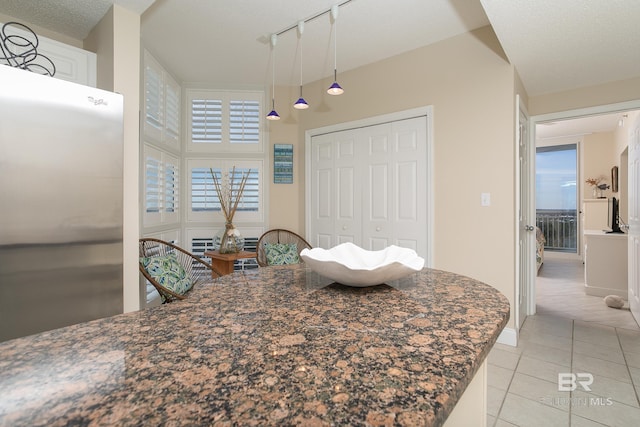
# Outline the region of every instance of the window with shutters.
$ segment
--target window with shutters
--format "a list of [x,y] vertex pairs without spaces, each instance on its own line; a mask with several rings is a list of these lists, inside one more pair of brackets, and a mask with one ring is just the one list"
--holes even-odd
[[263,152],[263,136],[261,128],[262,118],[263,92],[236,92],[197,90],[187,90],[188,122],[187,151],[194,152]]
[[242,177],[246,175],[247,179],[242,195],[239,200],[234,218],[234,223],[259,222],[263,221],[263,194],[261,190],[263,179],[263,160],[231,159],[187,159],[189,196],[188,220],[198,222],[211,222],[223,224],[225,219],[222,213],[219,199],[214,186],[212,171],[218,178],[222,178],[222,174],[228,174],[229,177],[233,176],[234,185],[232,191],[232,199],[236,201]]
[[145,50],[144,55],[144,134],[146,139],[159,143],[166,144],[179,149],[180,134],[181,90],[179,85],[149,53]]
[[146,143],[143,150],[144,180],[144,197],[143,220],[144,226],[150,226],[174,223],[179,222],[179,199],[180,195],[179,166],[178,158]]

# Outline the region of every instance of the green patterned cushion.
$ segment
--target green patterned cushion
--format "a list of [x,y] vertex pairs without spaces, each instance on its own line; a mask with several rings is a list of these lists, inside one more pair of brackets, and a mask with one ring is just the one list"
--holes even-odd
[[[192,288],[192,283],[184,268],[179,263],[175,254],[171,253],[165,256],[149,257],[144,257],[140,258],[141,263],[151,277],[161,285],[178,294],[183,295]],[[166,299],[161,295],[163,302]]]
[[297,244],[293,243],[289,244],[275,243],[276,244],[265,243],[265,252],[268,265],[276,265],[295,264],[299,263],[299,257],[297,249]]

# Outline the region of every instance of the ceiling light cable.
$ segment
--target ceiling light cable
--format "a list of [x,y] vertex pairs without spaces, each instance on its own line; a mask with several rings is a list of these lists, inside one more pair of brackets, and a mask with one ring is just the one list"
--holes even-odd
[[294,104],[294,109],[306,109],[310,107],[303,97],[302,91],[303,87],[303,78],[302,69],[303,65],[302,56],[303,51],[302,44],[302,35],[304,31],[304,21],[300,21],[298,24],[298,31],[300,50],[300,96],[298,100]]
[[331,85],[327,90],[327,93],[331,95],[340,95],[345,92],[342,87],[338,84],[337,79],[337,25],[338,5],[334,5],[331,9],[331,16],[333,19],[334,46],[334,81]]
[[272,33],[271,38],[271,42],[272,64],[272,109],[266,117],[266,119],[274,121],[281,119],[275,109],[275,46],[277,42],[277,35]]

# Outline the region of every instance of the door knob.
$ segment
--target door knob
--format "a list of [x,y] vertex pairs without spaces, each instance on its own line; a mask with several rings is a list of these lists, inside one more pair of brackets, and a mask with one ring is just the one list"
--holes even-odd
[[380,231],[382,229],[380,227],[376,227],[376,231]]
[[526,231],[534,231],[535,229],[535,227],[530,225],[526,225],[525,228]]

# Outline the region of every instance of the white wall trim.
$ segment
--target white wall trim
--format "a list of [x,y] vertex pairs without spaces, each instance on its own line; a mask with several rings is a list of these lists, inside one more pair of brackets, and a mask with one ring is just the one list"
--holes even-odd
[[425,262],[426,267],[433,267],[433,242],[434,220],[434,181],[433,114],[433,106],[426,106],[367,118],[354,121],[330,125],[305,131],[305,235],[310,235],[311,212],[311,151],[311,143],[312,137],[319,135],[381,124],[425,116],[427,121],[427,187],[428,191],[427,200],[427,258]]
[[518,338],[518,334],[515,328],[504,328],[497,340],[498,343],[507,345],[515,347],[517,346]]
[[640,107],[640,100],[635,100],[618,103],[601,105],[597,106],[570,110],[543,114],[530,117],[531,120],[534,126],[539,123],[561,119],[567,119],[576,118],[593,115],[613,113],[639,109]]

